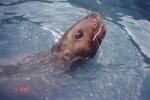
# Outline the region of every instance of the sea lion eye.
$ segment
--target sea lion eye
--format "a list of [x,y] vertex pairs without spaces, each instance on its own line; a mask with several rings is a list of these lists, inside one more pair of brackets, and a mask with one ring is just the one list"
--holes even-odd
[[77,38],[75,39],[79,39],[84,36],[82,35],[85,34],[81,31],[78,31],[75,36]]

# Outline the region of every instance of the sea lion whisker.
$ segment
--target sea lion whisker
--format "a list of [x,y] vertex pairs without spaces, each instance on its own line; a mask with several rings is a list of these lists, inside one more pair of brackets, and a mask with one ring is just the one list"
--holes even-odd
[[99,26],[101,26],[96,34],[94,35],[93,40],[94,42],[97,37],[99,33],[102,29],[102,22],[101,25]]

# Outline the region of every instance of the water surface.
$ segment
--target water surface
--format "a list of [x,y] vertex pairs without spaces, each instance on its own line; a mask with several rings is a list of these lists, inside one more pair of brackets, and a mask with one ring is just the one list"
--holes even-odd
[[34,98],[30,97],[24,98],[20,98],[26,100],[41,100],[45,99],[52,100],[150,100],[150,89],[149,82],[150,76],[149,72],[150,56],[150,15],[149,9],[150,3],[148,0],[129,0],[124,1],[120,0],[53,0],[1,0],[0,5],[0,62],[5,63],[20,58],[24,55],[35,53],[41,51],[45,51],[49,50],[52,46],[64,33],[71,25],[82,18],[89,13],[94,11],[98,12],[102,14],[107,27],[107,34],[95,58],[84,64],[80,66],[75,71],[71,73],[73,83],[67,81],[68,84],[53,90],[49,90],[46,94],[38,95]]

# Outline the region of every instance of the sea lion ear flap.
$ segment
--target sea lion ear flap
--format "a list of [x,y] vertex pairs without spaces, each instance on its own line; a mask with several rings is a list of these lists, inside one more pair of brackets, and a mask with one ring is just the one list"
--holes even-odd
[[60,44],[58,43],[54,45],[51,50],[53,52],[60,52]]

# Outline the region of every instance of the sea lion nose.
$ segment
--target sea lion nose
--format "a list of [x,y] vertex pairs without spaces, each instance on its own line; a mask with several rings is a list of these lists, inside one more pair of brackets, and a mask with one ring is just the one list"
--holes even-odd
[[96,28],[102,23],[101,20],[100,14],[98,13],[93,13],[89,15],[89,17],[91,20],[91,27],[95,29]]
[[85,19],[95,19],[100,20],[101,19],[101,15],[99,13],[95,12],[93,13],[92,13],[85,17]]
[[88,16],[91,17],[94,19],[100,20],[101,19],[101,15],[99,13],[95,12],[96,13],[92,13]]

